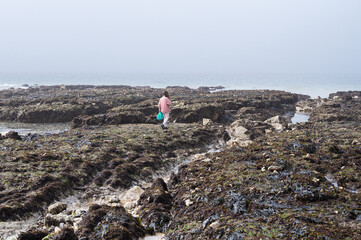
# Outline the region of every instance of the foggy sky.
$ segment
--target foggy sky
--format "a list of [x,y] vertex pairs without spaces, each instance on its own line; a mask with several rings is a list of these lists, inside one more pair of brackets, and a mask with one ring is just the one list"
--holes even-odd
[[196,0],[30,0],[0,0],[0,72],[159,72],[282,73],[361,73],[361,0],[355,0]]

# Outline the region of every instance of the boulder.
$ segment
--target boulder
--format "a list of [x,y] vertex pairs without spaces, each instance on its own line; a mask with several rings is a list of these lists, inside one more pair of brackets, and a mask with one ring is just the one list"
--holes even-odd
[[276,131],[282,131],[287,127],[290,122],[290,120],[288,118],[278,115],[276,116],[275,116],[266,120],[265,123],[267,123],[271,125]]
[[242,139],[246,140],[250,139],[250,137],[248,129],[242,126],[243,124],[241,120],[237,120],[231,124],[229,129],[231,137],[235,139]]
[[4,135],[6,136],[4,137],[17,140],[22,140],[21,136],[17,133],[19,132],[12,131],[10,131]]
[[48,213],[54,214],[58,214],[67,209],[67,204],[59,202],[53,204],[48,207]]

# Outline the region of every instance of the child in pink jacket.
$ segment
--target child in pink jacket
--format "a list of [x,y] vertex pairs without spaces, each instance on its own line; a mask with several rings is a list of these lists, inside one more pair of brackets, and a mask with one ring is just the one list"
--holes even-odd
[[164,116],[163,123],[161,126],[163,129],[167,129],[167,124],[169,117],[171,101],[169,95],[168,91],[164,91],[162,94],[162,96],[159,101],[158,106],[160,112],[162,112]]

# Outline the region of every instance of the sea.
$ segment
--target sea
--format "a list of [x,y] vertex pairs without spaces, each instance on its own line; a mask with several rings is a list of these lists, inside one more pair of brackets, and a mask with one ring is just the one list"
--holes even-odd
[[[361,75],[341,74],[261,74],[239,73],[178,73],[144,73],[140,74],[130,73],[6,73],[0,73],[0,90],[12,88],[24,88],[45,85],[118,85],[141,86],[148,86],[156,88],[164,88],[168,86],[186,86],[192,88],[196,88],[204,86],[213,87],[222,86],[226,90],[236,89],[240,90],[259,89],[281,90],[296,93],[308,95],[312,98],[320,97],[324,98],[328,97],[330,93],[334,93],[338,91],[353,91],[357,90],[361,91]],[[0,133],[4,134],[9,131],[16,131],[23,135],[31,133],[50,134],[62,132],[70,128],[70,123],[54,124],[31,124],[0,122]],[[308,117],[301,114],[295,114],[292,122],[300,122],[307,121]]]
[[361,90],[361,74],[266,74],[244,73],[0,73],[0,89],[17,88],[28,86],[51,85],[118,85],[141,86],[148,86],[158,88],[164,88],[168,86],[187,86],[191,88],[197,88],[201,86],[222,86],[226,89],[261,89],[282,90],[294,93],[304,94],[314,98],[319,96],[325,98],[330,94],[338,91]]

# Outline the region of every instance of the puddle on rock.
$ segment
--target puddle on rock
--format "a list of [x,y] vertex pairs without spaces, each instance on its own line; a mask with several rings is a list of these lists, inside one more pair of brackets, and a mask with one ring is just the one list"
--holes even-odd
[[305,122],[308,122],[309,116],[309,115],[299,113],[295,113],[293,117],[292,116],[291,120],[293,124]]
[[37,133],[38,134],[55,134],[60,133],[66,131],[70,129],[70,122],[64,123],[28,123],[6,122],[0,122],[0,133],[4,135],[9,131],[13,131],[17,132],[21,135],[33,134]]

